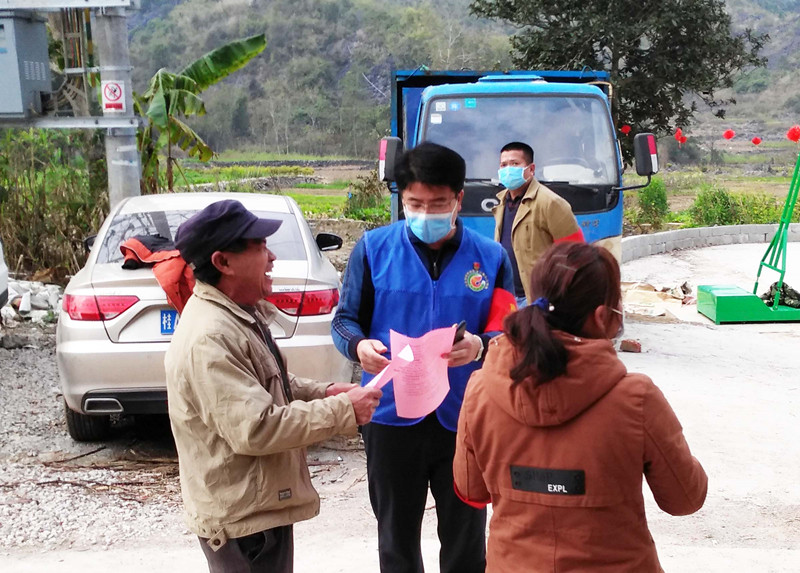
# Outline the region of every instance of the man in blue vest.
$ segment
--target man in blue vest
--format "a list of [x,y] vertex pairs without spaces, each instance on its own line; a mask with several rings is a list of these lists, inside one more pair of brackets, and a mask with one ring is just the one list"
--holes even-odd
[[487,341],[502,329],[502,319],[515,309],[513,271],[503,246],[464,227],[457,215],[461,208],[466,167],[462,156],[438,144],[424,143],[402,155],[394,169],[406,219],[366,233],[353,249],[345,275],[342,298],[332,325],[332,336],[339,351],[363,367],[362,386],[389,363],[389,329],[414,338],[433,330],[466,321],[467,331],[447,355],[450,391],[436,411],[421,419],[400,418],[395,407],[393,384],[388,384],[371,423],[363,427],[371,503],[378,522],[379,556],[382,573],[423,573],[419,536],[429,486],[435,499],[440,543],[440,572],[445,573],[484,572],[486,513],[459,500],[454,491],[452,465],[459,412],[469,375],[480,367]]

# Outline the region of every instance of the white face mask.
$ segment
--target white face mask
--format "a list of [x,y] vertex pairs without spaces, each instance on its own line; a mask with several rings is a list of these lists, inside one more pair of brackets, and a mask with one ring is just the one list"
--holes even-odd
[[620,325],[616,334],[612,338],[612,340],[616,341],[622,338],[624,334],[625,330],[624,315],[623,311],[609,307],[608,307],[611,311],[619,315],[620,315]]

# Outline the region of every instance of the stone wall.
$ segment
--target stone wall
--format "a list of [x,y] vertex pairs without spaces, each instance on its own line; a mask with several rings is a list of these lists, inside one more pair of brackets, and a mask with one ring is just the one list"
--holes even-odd
[[[766,243],[770,241],[778,228],[778,224],[761,224],[757,225],[746,225],[703,227],[673,230],[657,233],[623,237],[622,242],[622,263],[648,256],[678,250],[731,244],[754,243]],[[800,223],[792,223],[789,228],[787,240],[791,242],[800,242]]]

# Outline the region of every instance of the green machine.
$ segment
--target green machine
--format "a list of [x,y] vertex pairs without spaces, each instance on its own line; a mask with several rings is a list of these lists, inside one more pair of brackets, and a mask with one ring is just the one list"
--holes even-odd
[[[738,286],[704,285],[698,286],[697,299],[697,310],[717,324],[730,323],[776,322],[800,321],[800,309],[780,304],[786,267],[786,252],[788,231],[800,187],[800,154],[798,157],[789,191],[786,199],[778,228],[761,260],[752,293]],[[772,304],[767,304],[757,294],[761,273],[764,268],[777,272],[780,276],[774,287],[774,295]]]

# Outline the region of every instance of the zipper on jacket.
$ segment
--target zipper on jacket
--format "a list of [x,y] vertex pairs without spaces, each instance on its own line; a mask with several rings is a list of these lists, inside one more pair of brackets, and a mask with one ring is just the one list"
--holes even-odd
[[442,249],[438,249],[435,253],[434,257],[432,259],[432,277],[433,281],[437,281],[440,277],[440,265],[442,254]]
[[289,402],[293,401],[293,396],[286,368],[279,350],[270,333],[262,326],[260,322],[256,318],[255,323],[256,331],[260,334],[262,339],[267,347],[268,351],[272,354],[278,366],[282,384],[286,399]]

